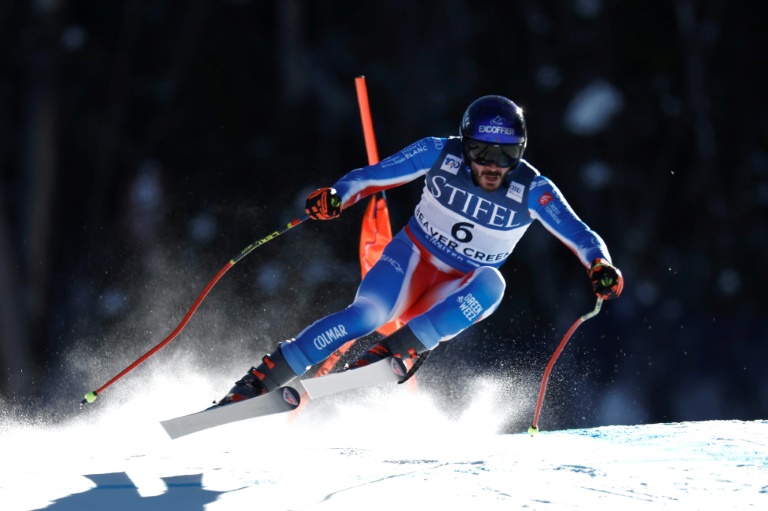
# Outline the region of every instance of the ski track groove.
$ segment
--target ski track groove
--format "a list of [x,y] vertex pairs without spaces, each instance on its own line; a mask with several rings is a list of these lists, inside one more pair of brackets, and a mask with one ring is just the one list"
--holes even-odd
[[453,463],[447,462],[428,467],[422,467],[419,469],[378,478],[352,486],[346,488],[340,489],[326,495],[323,499],[316,501],[314,505],[329,501],[335,496],[342,493],[352,490],[388,480],[411,475],[427,471],[441,468],[441,467],[450,465]]

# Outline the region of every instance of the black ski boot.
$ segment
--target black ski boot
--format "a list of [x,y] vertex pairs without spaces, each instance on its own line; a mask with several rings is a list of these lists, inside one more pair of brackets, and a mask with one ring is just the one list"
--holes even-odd
[[220,406],[253,398],[274,390],[285,385],[292,380],[297,377],[285,360],[279,346],[274,352],[263,357],[260,366],[252,367],[244,377],[238,380],[226,396],[216,404]]
[[351,369],[362,367],[391,356],[403,359],[409,358],[413,359],[417,358],[419,354],[429,351],[415,335],[409,327],[405,325],[387,337],[371,346],[365,354],[360,359],[350,366]]

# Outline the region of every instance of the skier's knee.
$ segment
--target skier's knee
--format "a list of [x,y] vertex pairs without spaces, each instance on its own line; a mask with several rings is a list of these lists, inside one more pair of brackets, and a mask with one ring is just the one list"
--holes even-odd
[[498,297],[499,301],[503,296],[506,285],[504,277],[497,268],[485,266],[487,267],[480,267],[473,271],[473,280],[485,290],[488,295]]

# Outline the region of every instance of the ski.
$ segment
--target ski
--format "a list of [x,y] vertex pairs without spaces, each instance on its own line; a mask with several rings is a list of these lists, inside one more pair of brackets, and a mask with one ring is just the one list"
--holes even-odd
[[405,376],[407,371],[403,362],[398,358],[390,357],[363,367],[300,381],[311,399],[316,399],[348,390],[400,382]]
[[162,426],[171,439],[174,439],[214,427],[252,418],[292,411],[298,407],[300,402],[299,392],[290,387],[283,387],[272,392],[251,399],[222,406],[215,406],[199,412],[188,415],[161,421]]
[[[283,387],[272,392],[251,399],[222,406],[215,406],[197,413],[161,421],[162,426],[171,439],[174,439],[207,429],[238,421],[296,410],[301,402],[300,394],[291,387]],[[405,377],[407,368],[400,359],[390,357],[364,367],[300,381],[309,399],[315,399],[350,390],[400,382]]]

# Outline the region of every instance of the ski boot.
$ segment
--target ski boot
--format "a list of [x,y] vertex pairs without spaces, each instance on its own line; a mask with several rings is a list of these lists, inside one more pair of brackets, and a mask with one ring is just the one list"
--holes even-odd
[[419,354],[429,351],[415,335],[409,327],[405,325],[387,337],[371,346],[362,357],[349,367],[353,369],[365,366],[391,356],[403,359],[413,359],[417,358]]
[[216,406],[223,406],[228,404],[245,400],[265,394],[285,385],[296,377],[296,375],[285,360],[279,346],[274,352],[263,357],[260,366],[252,367],[244,377],[238,380],[226,396],[216,403]]

